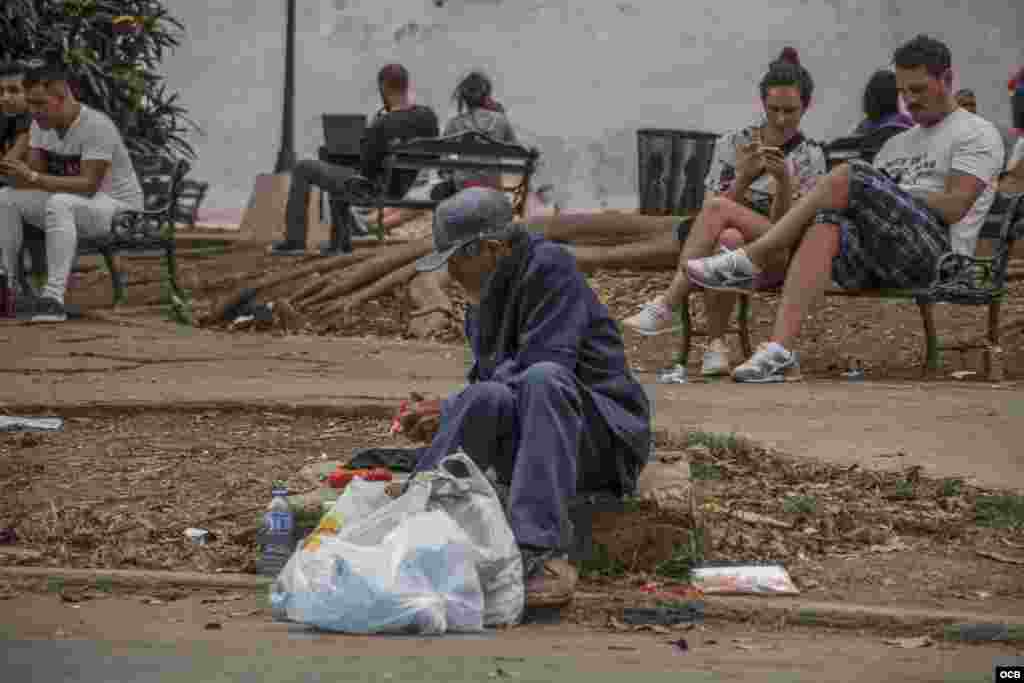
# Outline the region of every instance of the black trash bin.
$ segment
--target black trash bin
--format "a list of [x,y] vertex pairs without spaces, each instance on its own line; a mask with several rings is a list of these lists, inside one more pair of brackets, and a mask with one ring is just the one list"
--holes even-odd
[[704,195],[704,180],[710,166],[717,134],[704,131],[661,129],[642,129],[637,131],[638,141],[638,159],[639,205],[640,213],[646,215],[683,215],[700,211]]

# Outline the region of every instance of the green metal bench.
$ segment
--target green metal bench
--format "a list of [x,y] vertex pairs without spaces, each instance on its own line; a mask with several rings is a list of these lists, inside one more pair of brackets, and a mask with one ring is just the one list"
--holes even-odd
[[[120,211],[114,217],[110,233],[99,237],[79,238],[77,255],[102,255],[111,276],[114,306],[123,303],[126,297],[126,284],[124,275],[117,270],[114,256],[121,252],[140,252],[163,251],[166,257],[168,284],[174,294],[181,295],[177,280],[175,249],[175,234],[179,200],[185,176],[190,168],[188,162],[161,156],[141,156],[132,158],[144,196],[145,208],[140,211]],[[34,290],[31,275],[42,276],[45,272],[45,234],[39,226],[26,225],[20,276],[23,287],[30,291]],[[24,252],[29,253],[32,263],[30,270],[24,267]]]
[[[985,376],[994,380],[1001,379],[1001,370],[992,358],[999,346],[1000,309],[1007,290],[1010,254],[1013,242],[1024,237],[1024,194],[1008,195],[999,194],[979,234],[979,247],[985,246],[991,255],[971,257],[948,253],[939,258],[936,280],[927,288],[904,290],[858,290],[830,289],[825,292],[827,296],[914,300],[921,314],[925,335],[923,372],[926,376],[938,370],[941,351],[950,350],[964,351],[977,349],[984,351]],[[988,328],[984,343],[940,345],[934,319],[934,304],[949,304],[988,307]],[[738,334],[744,355],[748,358],[753,352],[749,327],[751,315],[751,294],[742,294],[740,300],[737,325],[729,329],[729,333]],[[681,306],[682,337],[679,363],[685,366],[688,361],[693,337],[707,337],[707,331],[694,329],[688,299]],[[780,293],[782,289],[757,290],[761,293]]]

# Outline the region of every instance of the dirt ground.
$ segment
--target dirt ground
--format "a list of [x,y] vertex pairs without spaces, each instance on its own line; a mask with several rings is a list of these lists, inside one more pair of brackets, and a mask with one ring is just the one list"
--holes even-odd
[[[907,650],[865,636],[788,626],[783,631],[717,623],[687,633],[623,633],[608,629],[609,606],[653,604],[659,599],[640,589],[670,590],[679,583],[666,570],[665,560],[679,560],[692,531],[701,530],[705,560],[783,562],[806,599],[844,604],[955,610],[1000,618],[1024,615],[1024,531],[1018,510],[1001,519],[992,504],[1013,466],[1014,423],[1021,415],[1012,382],[992,390],[976,378],[958,384],[911,383],[919,374],[921,332],[913,304],[832,299],[804,334],[802,364],[810,382],[749,398],[713,385],[657,386],[658,422],[690,437],[661,435],[659,454],[689,449],[698,496],[695,510],[669,514],[641,505],[598,525],[595,537],[609,552],[585,568],[579,600],[562,627],[528,626],[485,641],[483,656],[576,655],[588,670],[719,672],[724,678],[768,680],[771,672],[794,672],[778,680],[817,680],[839,662],[845,672],[827,680],[863,680],[864,670],[881,680],[989,680],[992,656],[1020,653],[1011,646],[964,647],[943,643]],[[0,393],[0,403],[70,409],[64,432],[0,436],[0,565],[241,572],[254,571],[257,524],[273,481],[285,480],[295,492],[310,486],[296,475],[306,465],[345,458],[357,447],[404,444],[387,435],[387,419],[345,417],[320,409],[360,399],[384,408],[410,386],[448,391],[459,381],[465,351],[457,320],[430,345],[404,339],[401,297],[387,296],[367,304],[323,339],[250,329],[223,334],[164,325],[160,261],[125,258],[131,323],[91,321],[46,329],[4,328],[0,340],[11,343],[0,370],[15,383]],[[0,581],[0,632],[11,638],[183,641],[233,648],[295,640],[296,633],[268,619],[264,605],[253,597],[180,590],[142,596],[83,591],[46,595],[47,586]],[[250,276],[294,267],[297,258],[267,257],[249,247],[212,255],[182,254],[182,284],[193,292],[197,313]],[[591,282],[616,315],[622,318],[667,283],[668,274],[598,273]],[[630,361],[645,374],[671,363],[675,338],[642,339],[627,332]],[[108,275],[92,269],[69,294],[69,301],[89,311],[109,311]],[[980,333],[984,312],[973,309],[943,309],[938,318],[943,340]],[[791,413],[784,422],[757,421],[757,443],[723,435],[766,406]],[[1024,381],[1024,346],[1017,331],[1004,339],[1006,377]],[[769,296],[754,308],[755,338],[766,336],[775,304]],[[776,451],[772,443],[796,428],[803,433],[797,460]],[[867,370],[869,383],[828,382],[855,360]],[[1003,319],[1020,319],[1024,290],[1015,285]],[[182,534],[190,526],[211,531],[208,546],[194,546]],[[307,634],[299,648],[334,648],[335,637]],[[136,405],[132,410],[91,407],[105,400]],[[188,408],[202,401],[236,403],[235,408]],[[681,657],[667,642],[681,637],[691,646]],[[946,373],[962,368],[956,353],[946,353]],[[831,424],[844,411],[864,427]],[[255,407],[274,397],[296,409]],[[381,640],[359,639],[367,654],[378,652]],[[909,455],[899,437],[902,429],[916,439]],[[454,640],[431,646],[432,655],[460,645]],[[979,369],[979,354],[968,354],[965,369]],[[889,413],[899,400],[914,410]]]
[[[662,434],[657,453],[679,452],[688,446],[697,494],[697,519],[687,510],[674,514],[639,505],[595,521],[595,541],[608,552],[586,567],[584,589],[631,593],[651,581],[670,586],[674,583],[664,563],[677,557],[694,527],[704,528],[703,553],[711,561],[784,563],[807,599],[863,604],[921,606],[1010,615],[1024,614],[1024,572],[1010,561],[1024,562],[1024,526],[980,518],[993,493],[953,480],[931,480],[915,469],[883,472],[788,458],[747,442],[696,433],[690,443]],[[298,473],[306,465],[348,458],[355,449],[375,445],[412,445],[387,435],[387,419],[353,419],[255,410],[142,410],[125,413],[96,410],[70,418],[64,431],[50,434],[0,434],[0,486],[9,494],[0,499],[0,529],[13,530],[13,543],[0,544],[0,560],[9,565],[252,573],[258,553],[255,536],[274,481],[285,481],[294,493],[316,489]],[[192,545],[182,533],[190,526],[210,530],[212,538],[207,546]],[[994,552],[1005,561],[979,557],[978,551]],[[761,515],[750,521],[736,515]]]
[[[870,380],[920,379],[924,339],[920,315],[914,302],[829,298],[818,314],[807,320],[799,345],[802,371],[810,377],[837,377],[851,367],[861,366]],[[203,313],[215,297],[230,291],[244,281],[243,275],[282,272],[313,257],[271,257],[254,248],[236,245],[224,253],[208,255],[186,254],[179,259],[182,285],[192,293],[197,313]],[[625,318],[667,287],[672,274],[657,272],[601,271],[591,277],[592,286],[618,319]],[[362,305],[343,324],[324,334],[343,337],[374,335],[387,338],[401,338],[406,334],[403,310],[407,305],[402,294],[386,295]],[[1024,379],[1024,282],[1012,283],[1002,310],[1002,327],[1008,328],[1000,342],[1005,350],[1004,367],[1007,379]],[[935,316],[941,344],[977,341],[986,333],[987,308],[940,305]],[[129,283],[128,306],[155,306],[149,314],[155,317],[163,315],[159,308],[163,292],[160,260],[124,257]],[[680,345],[675,334],[648,339],[626,330],[626,344],[634,369],[652,371],[671,365]],[[83,273],[80,286],[69,293],[69,301],[86,309],[110,306],[109,278],[101,271]],[[751,328],[755,345],[769,336],[778,296],[757,295],[753,306]],[[981,352],[944,351],[942,379],[959,370],[978,372],[967,381],[983,381]],[[435,340],[461,344],[461,320],[455,319]],[[690,360],[691,373],[699,367],[701,349],[698,339]],[[695,297],[694,312],[697,327],[704,325],[700,297]],[[731,338],[735,362],[742,360],[737,338]],[[269,293],[269,299],[295,289],[293,285]],[[450,288],[451,297],[458,302],[459,294]]]

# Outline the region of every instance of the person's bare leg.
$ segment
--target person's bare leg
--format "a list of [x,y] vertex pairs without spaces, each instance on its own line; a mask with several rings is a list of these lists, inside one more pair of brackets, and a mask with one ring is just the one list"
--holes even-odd
[[828,287],[831,277],[832,261],[839,252],[840,234],[838,225],[816,224],[807,230],[790,264],[778,310],[771,340],[788,349],[799,334],[803,320]]
[[690,281],[686,273],[686,260],[712,255],[724,231],[730,228],[738,232],[745,243],[753,242],[771,230],[771,224],[766,217],[752,210],[725,198],[718,197],[707,202],[696,219],[679,256],[679,264],[676,270],[676,275],[665,295],[666,304],[673,307],[682,305],[684,299],[690,290]]
[[[708,290],[704,293],[709,343],[717,339],[724,339],[727,332],[730,319],[738,300],[738,294],[731,292]],[[734,250],[743,246],[746,241],[738,230],[727,228],[720,235],[719,244],[729,250]]]
[[690,283],[686,271],[687,260],[708,256],[713,253],[723,233],[729,228],[738,232],[745,242],[751,242],[768,233],[771,228],[771,224],[766,217],[742,205],[725,198],[717,197],[705,202],[705,207],[698,216],[682,249],[674,279],[665,295],[665,303],[670,307],[680,306],[689,292]]
[[797,245],[819,211],[828,209],[841,210],[847,208],[849,201],[849,166],[842,164],[820,179],[812,191],[802,198],[759,239],[745,246],[743,250],[747,257],[759,268],[764,269],[782,254]]

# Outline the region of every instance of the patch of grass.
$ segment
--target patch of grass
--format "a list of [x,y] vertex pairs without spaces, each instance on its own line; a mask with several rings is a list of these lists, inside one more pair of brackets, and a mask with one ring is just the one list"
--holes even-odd
[[113,581],[108,577],[101,577],[96,580],[95,588],[99,591],[105,593],[112,593],[114,589]]
[[691,478],[695,480],[716,480],[721,478],[721,471],[716,465],[709,463],[705,463],[696,462],[690,464],[690,470]]
[[964,483],[962,479],[956,478],[949,478],[943,480],[938,490],[939,495],[943,497],[953,497],[961,494]]
[[65,582],[63,578],[59,577],[49,577],[47,581],[47,593],[60,593],[64,590]]
[[1002,494],[998,495],[982,496],[975,501],[975,520],[979,525],[988,527],[1018,529],[1024,528],[1024,496],[1013,494]]
[[735,433],[727,434],[697,430],[687,433],[687,447],[702,445],[714,452],[735,452],[741,450],[742,446],[742,441]]
[[1024,627],[1016,624],[1004,626],[1000,624],[954,624],[944,627],[942,634],[943,640],[958,642],[996,642],[1019,643],[1024,642]]
[[817,511],[818,505],[818,500],[813,496],[800,494],[786,497],[783,502],[783,511],[790,514],[812,515]]
[[623,507],[622,509],[624,513],[634,513],[640,511],[643,507],[643,500],[637,496],[630,496],[623,499],[622,503]]
[[705,552],[704,531],[698,528],[690,530],[688,534],[689,538],[687,543],[681,544],[676,547],[671,558],[658,564],[655,568],[655,574],[683,581],[691,581],[693,569],[704,561]]
[[218,256],[226,254],[228,251],[227,245],[223,244],[214,244],[216,245],[205,246],[196,248],[194,255],[200,258],[205,258]]
[[829,622],[827,618],[813,609],[800,609],[791,617],[786,622],[804,626],[812,626],[827,625]]
[[912,499],[916,497],[916,491],[914,483],[907,479],[903,479],[898,481],[891,496],[892,498],[899,499]]
[[591,557],[580,562],[580,573],[586,576],[595,577],[600,576],[614,578],[623,576],[626,572],[626,566],[620,561],[612,557],[604,544],[595,543]]

